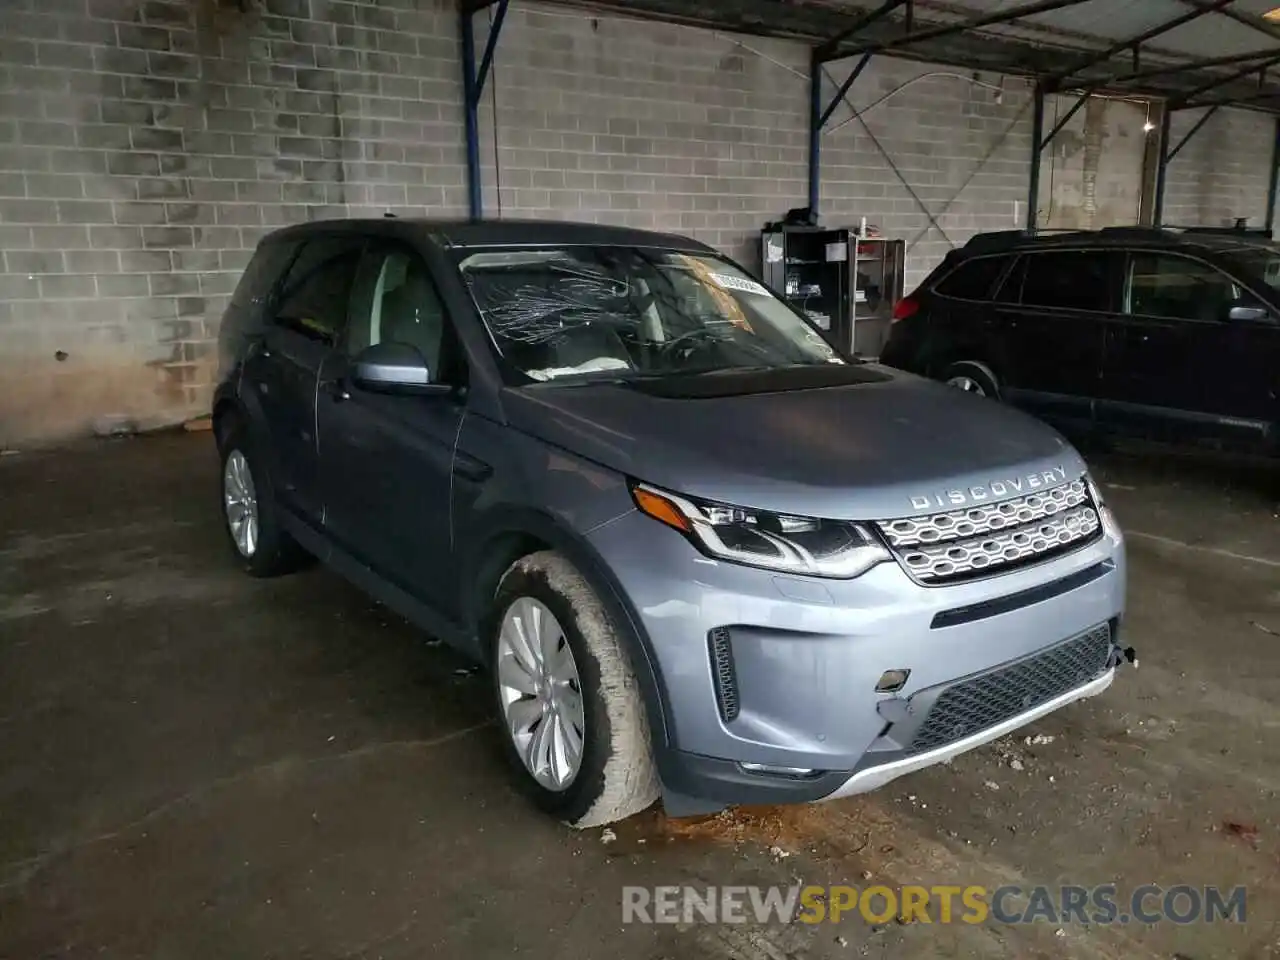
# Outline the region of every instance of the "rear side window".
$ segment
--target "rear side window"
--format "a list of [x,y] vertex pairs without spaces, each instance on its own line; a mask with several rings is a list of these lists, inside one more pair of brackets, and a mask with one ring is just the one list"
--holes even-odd
[[263,303],[297,248],[297,243],[288,241],[273,241],[260,244],[243,273],[231,299],[232,306],[243,309],[255,303]]
[[989,300],[993,286],[1003,272],[1010,258],[1005,256],[974,257],[962,263],[936,285],[935,292],[941,295],[954,298],[970,300]]
[[1049,253],[1025,254],[1026,267],[1022,285],[1021,303],[1027,305],[1093,311],[1107,311],[1110,303],[1110,255],[1105,251],[1068,251]]
[[303,335],[333,345],[345,324],[353,284],[360,261],[363,244],[358,238],[336,237],[322,237],[306,242],[290,269],[280,293],[275,315],[277,323]]

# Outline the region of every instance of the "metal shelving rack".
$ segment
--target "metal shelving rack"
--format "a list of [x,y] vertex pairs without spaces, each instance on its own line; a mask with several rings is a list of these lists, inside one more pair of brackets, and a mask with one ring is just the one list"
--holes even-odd
[[842,349],[864,356],[877,356],[886,337],[893,306],[902,294],[904,242],[860,233],[857,229],[781,224],[764,228],[761,239],[761,280],[827,332]]

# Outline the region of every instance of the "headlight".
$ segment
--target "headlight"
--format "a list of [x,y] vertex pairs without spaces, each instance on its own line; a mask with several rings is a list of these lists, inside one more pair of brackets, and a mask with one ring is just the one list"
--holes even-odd
[[857,577],[876,564],[891,559],[887,549],[856,523],[781,515],[685,498],[644,484],[634,484],[631,492],[640,511],[685,534],[705,554],[719,559],[787,573],[845,579]]
[[1115,540],[1123,540],[1123,535],[1113,513],[1106,505],[1099,486],[1090,474],[1086,473],[1084,478],[1091,497],[1097,509],[1105,534]]

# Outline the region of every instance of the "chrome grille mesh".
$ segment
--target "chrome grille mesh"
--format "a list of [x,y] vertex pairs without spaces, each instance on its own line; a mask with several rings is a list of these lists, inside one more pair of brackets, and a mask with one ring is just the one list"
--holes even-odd
[[1088,492],[1084,480],[1077,480],[1047,490],[1010,500],[973,507],[963,510],[920,517],[902,518],[882,523],[881,528],[893,547],[932,543],[974,536],[1032,522],[1080,505],[1088,500]]
[[1087,542],[1099,533],[1101,523],[1083,479],[1017,498],[946,513],[882,521],[877,525],[906,570],[923,583],[936,583],[982,575],[1010,565]]

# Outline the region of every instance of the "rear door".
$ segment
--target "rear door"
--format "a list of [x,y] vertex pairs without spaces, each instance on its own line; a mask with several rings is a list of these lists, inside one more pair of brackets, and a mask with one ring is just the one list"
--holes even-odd
[[1072,421],[1092,421],[1092,405],[1100,390],[1105,329],[1109,313],[1114,309],[1118,284],[1117,254],[1107,250],[1066,250],[1023,253],[1001,287],[996,308],[998,331],[1007,362],[1003,375],[1009,400],[1047,417]]
[[323,507],[319,486],[316,438],[316,392],[321,364],[333,348],[344,325],[352,284],[359,262],[361,241],[346,236],[320,237],[306,239],[289,269],[269,311],[261,339],[251,349],[245,363],[243,389],[251,391],[262,412],[269,436],[277,498],[287,507],[318,525]]
[[1280,327],[1269,312],[1258,310],[1259,317],[1231,319],[1234,307],[1261,308],[1262,302],[1216,265],[1190,255],[1161,251],[1135,251],[1127,255],[1122,313],[1112,328],[1107,345],[1101,422],[1121,431],[1168,439],[1210,440],[1249,447],[1266,441],[1276,415],[1276,376],[1274,367],[1280,346]]

